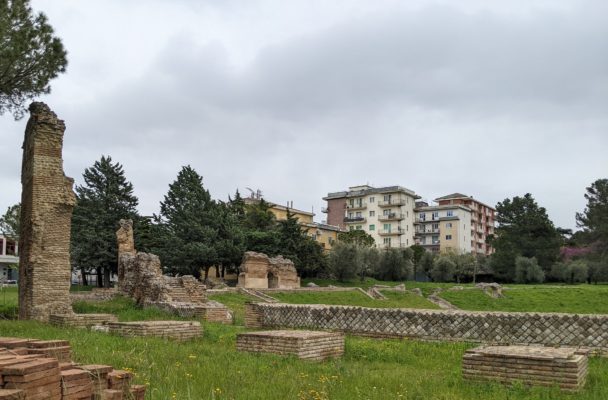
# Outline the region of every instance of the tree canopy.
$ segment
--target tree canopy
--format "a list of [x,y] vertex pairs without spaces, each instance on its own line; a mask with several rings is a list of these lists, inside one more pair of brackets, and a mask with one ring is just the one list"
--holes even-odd
[[538,205],[530,193],[521,197],[517,196],[512,199],[506,199],[496,205],[497,214],[496,219],[498,223],[495,236],[492,240],[492,246],[496,249],[492,257],[492,265],[496,278],[503,280],[513,280],[515,276],[515,265],[516,257],[520,256],[537,259],[538,263],[546,273],[559,256],[559,250],[562,240],[554,225],[548,216],[545,208]]
[[12,238],[18,238],[20,230],[20,212],[21,208],[20,203],[18,203],[8,207],[5,213],[0,219],[0,234]]
[[117,243],[115,234],[120,219],[127,219],[138,220],[137,206],[139,201],[133,192],[133,185],[126,178],[122,165],[118,163],[113,163],[110,156],[102,156],[92,167],[85,169],[83,174],[84,184],[75,187],[77,202],[73,212],[72,222],[71,251],[73,266],[84,272],[93,269],[97,271],[98,285],[108,286],[110,274],[117,271]]
[[50,87],[49,82],[59,74],[65,72],[67,64],[67,54],[60,39],[55,36],[53,29],[49,24],[45,15],[41,13],[35,14],[31,8],[28,0],[0,0],[0,115],[7,111],[12,113],[17,120],[24,115],[26,102],[40,95],[50,93]]
[[375,243],[375,241],[371,235],[360,229],[354,229],[346,232],[342,232],[338,234],[338,241],[345,243],[350,243],[354,244],[358,246],[368,247],[372,247]]
[[587,200],[587,205],[584,211],[576,214],[577,225],[583,229],[586,241],[593,243],[597,243],[600,247],[602,251],[608,250],[608,179],[597,179],[591,186],[586,189],[585,199]]

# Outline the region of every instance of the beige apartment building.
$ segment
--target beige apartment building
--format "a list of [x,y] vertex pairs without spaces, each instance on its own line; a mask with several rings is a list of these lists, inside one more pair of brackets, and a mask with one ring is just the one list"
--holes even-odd
[[470,238],[471,244],[471,252],[478,254],[491,255],[495,250],[485,241],[491,236],[495,235],[495,209],[471,197],[460,193],[454,193],[452,194],[435,199],[439,206],[460,205],[467,207],[471,210]]
[[[270,210],[278,221],[287,219],[288,212],[296,217],[300,225],[306,229],[307,235],[320,244],[321,247],[326,251],[330,250],[337,240],[338,233],[346,231],[338,226],[314,222],[314,213],[296,209],[294,209],[290,203],[289,207],[269,202]],[[251,204],[259,202],[259,199],[251,198],[245,198],[244,200],[245,204]]]
[[335,225],[348,230],[360,229],[371,235],[374,239],[377,247],[381,248],[396,247],[408,247],[414,244],[414,212],[415,202],[419,197],[413,191],[400,186],[394,186],[375,188],[368,185],[350,187],[347,191],[329,193],[324,199],[327,203],[327,207],[321,210],[328,214],[327,222],[331,225]]
[[448,251],[453,251],[462,254],[471,252],[471,210],[467,207],[459,205],[444,205],[430,206],[424,202],[417,202],[415,213],[415,239],[416,243],[422,246],[427,250],[436,253]]

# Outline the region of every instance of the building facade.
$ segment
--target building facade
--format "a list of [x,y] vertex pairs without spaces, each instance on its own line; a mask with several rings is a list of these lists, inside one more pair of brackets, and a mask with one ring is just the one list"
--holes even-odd
[[18,281],[18,270],[13,267],[19,264],[18,244],[17,240],[0,235],[0,283],[4,283],[8,281]]
[[487,242],[489,238],[494,236],[495,232],[495,216],[496,210],[488,205],[477,200],[470,196],[459,193],[455,193],[438,198],[434,200],[440,206],[446,206],[461,205],[471,209],[470,239],[471,245],[471,252],[478,254],[489,255],[495,251]]
[[[295,209],[291,206],[284,206],[269,202],[270,210],[278,221],[287,219],[288,212],[297,218],[300,225],[306,229],[306,233],[322,247],[326,251],[330,250],[337,240],[338,233],[346,231],[343,228],[329,224],[325,224],[314,222],[315,213]],[[252,204],[260,200],[253,198],[245,198],[244,200],[245,204]]]
[[393,186],[376,188],[366,185],[350,187],[347,191],[329,193],[324,199],[327,203],[327,207],[321,210],[329,215],[327,219],[329,224],[338,226],[343,229],[350,230],[361,229],[373,237],[378,248],[400,247],[404,248],[415,244],[414,235],[414,212],[415,202],[419,197],[412,191],[400,186]]
[[415,211],[415,239],[416,243],[422,246],[428,251],[436,253],[448,251],[454,251],[461,254],[471,252],[471,210],[467,207],[459,205],[444,205],[430,206],[426,203],[422,202],[418,202]]

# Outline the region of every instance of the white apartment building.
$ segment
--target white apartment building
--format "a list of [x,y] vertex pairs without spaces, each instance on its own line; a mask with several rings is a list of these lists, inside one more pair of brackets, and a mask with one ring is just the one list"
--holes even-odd
[[328,213],[328,222],[337,225],[349,230],[360,229],[371,235],[379,248],[396,247],[404,248],[415,244],[414,235],[414,212],[415,202],[419,197],[412,191],[400,186],[395,186],[376,188],[366,185],[350,187],[348,191],[329,193],[324,199],[328,202],[328,207],[322,210]]
[[18,244],[17,240],[0,235],[0,282],[4,282],[18,279],[18,271],[11,267],[19,263],[18,250]]
[[419,202],[415,210],[415,237],[416,243],[424,247],[429,251],[438,253],[448,250],[452,250],[462,254],[471,252],[471,224],[472,220],[470,208],[460,205],[446,205],[430,206],[423,202]]

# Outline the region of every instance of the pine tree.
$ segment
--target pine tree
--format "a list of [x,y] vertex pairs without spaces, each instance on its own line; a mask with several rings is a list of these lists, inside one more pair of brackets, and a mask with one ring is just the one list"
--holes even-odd
[[49,81],[65,71],[67,63],[66,54],[60,39],[54,36],[52,27],[48,24],[46,16],[41,13],[35,15],[29,5],[29,0],[0,0],[0,115],[7,111],[12,112],[16,119],[22,118],[25,112],[24,103],[42,94],[50,93]]
[[559,250],[562,240],[553,223],[549,218],[545,209],[537,204],[532,195],[528,193],[522,197],[517,196],[512,199],[506,199],[496,205],[497,215],[496,219],[499,224],[491,244],[495,249],[491,262],[496,278],[503,280],[513,280],[515,276],[515,263],[516,257],[521,256],[530,258],[535,257],[546,274],[559,256]]
[[139,201],[133,192],[133,185],[127,180],[122,165],[113,162],[110,156],[102,156],[92,167],[85,169],[83,174],[84,184],[75,187],[77,203],[74,209],[72,220],[71,253],[73,266],[79,268],[85,277],[85,272],[93,269],[97,271],[98,281],[98,286],[109,287],[110,273],[117,273],[117,243],[115,234],[120,219],[138,219],[137,206]]
[[209,268],[219,262],[217,249],[215,245],[218,238],[218,214],[216,210],[217,206],[208,192],[203,186],[202,178],[191,166],[185,166],[179,173],[177,179],[169,186],[169,190],[160,204],[160,213],[156,220],[167,230],[167,240],[165,247],[160,256],[164,266],[172,273],[187,274],[193,275],[200,280],[202,268],[207,273]]
[[585,199],[587,200],[587,205],[584,212],[576,214],[577,225],[583,229],[584,236],[587,242],[595,244],[602,252],[608,252],[608,179],[597,179],[591,186],[586,189]]

